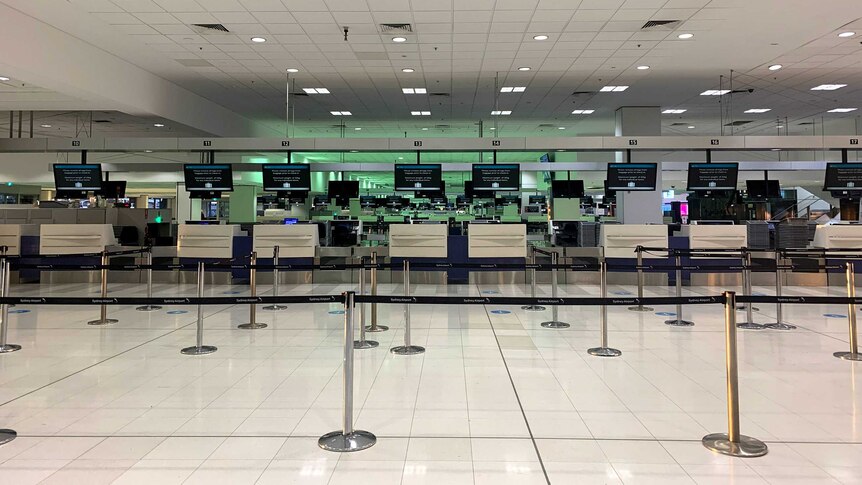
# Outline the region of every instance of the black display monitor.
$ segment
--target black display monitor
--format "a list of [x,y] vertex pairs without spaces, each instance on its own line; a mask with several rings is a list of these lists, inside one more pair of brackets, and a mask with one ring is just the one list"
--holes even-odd
[[464,197],[471,202],[474,197],[475,197],[475,193],[473,189],[473,182],[471,181],[464,181],[464,193],[465,191]]
[[102,181],[100,190],[94,194],[107,199],[120,199],[125,198],[125,195],[127,183],[126,181]]
[[499,206],[516,205],[520,205],[521,200],[520,196],[516,195],[504,195],[495,199],[495,205]]
[[585,190],[583,180],[552,180],[552,185],[551,192],[553,198],[580,198],[584,196]]
[[862,163],[827,163],[825,177],[824,190],[829,191],[838,191],[857,192],[862,191]]
[[738,174],[738,163],[689,163],[688,172],[687,191],[725,191],[736,190]]
[[542,195],[531,195],[529,196],[528,197],[528,203],[531,204],[546,204],[546,196]]
[[604,180],[603,182],[604,190],[604,199],[615,199],[616,197],[616,191],[614,190],[609,189],[608,180]]
[[277,198],[281,199],[285,199],[292,203],[305,203],[309,195],[309,191],[277,191]]
[[477,193],[500,191],[518,191],[520,188],[520,166],[517,164],[472,164],[472,181],[473,191]]
[[261,166],[263,182],[263,189],[270,192],[274,191],[278,192],[283,191],[310,191],[311,187],[310,176],[310,165],[306,164],[265,164]]
[[67,191],[70,193],[77,193],[89,191],[97,191],[101,190],[102,179],[101,164],[55,164],[53,167],[55,182],[55,187],[57,191]]
[[472,203],[472,198],[465,195],[460,195],[456,196],[456,205],[460,207],[467,206]]
[[350,198],[359,198],[359,181],[329,181],[327,194],[329,200],[336,199],[336,203],[339,205],[344,206],[348,204]]
[[618,191],[656,191],[657,163],[609,163],[607,173],[607,189]]
[[359,196],[360,202],[360,207],[377,207],[377,198],[374,196],[369,195],[365,196]]
[[438,196],[434,196],[430,197],[430,202],[431,204],[440,205],[444,205],[448,204],[448,200],[445,196],[441,195],[436,195]]
[[410,202],[409,199],[396,195],[387,196],[385,204],[387,207],[398,208],[409,206]]
[[748,180],[746,182],[747,194],[750,199],[760,199],[781,198],[779,180]]
[[231,164],[184,164],[184,178],[187,192],[228,192],[233,190],[233,181]]
[[220,199],[222,195],[222,191],[215,191],[198,190],[194,191],[189,191],[189,199],[198,199],[211,200]]
[[394,168],[395,191],[412,191],[424,193],[443,190],[442,175],[442,169],[440,164],[396,164]]

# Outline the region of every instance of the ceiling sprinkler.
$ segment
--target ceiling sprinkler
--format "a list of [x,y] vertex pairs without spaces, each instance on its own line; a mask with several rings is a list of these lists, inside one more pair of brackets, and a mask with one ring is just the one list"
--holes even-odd
[[348,41],[348,35],[349,27],[345,26],[343,28],[344,36],[344,40],[345,42]]

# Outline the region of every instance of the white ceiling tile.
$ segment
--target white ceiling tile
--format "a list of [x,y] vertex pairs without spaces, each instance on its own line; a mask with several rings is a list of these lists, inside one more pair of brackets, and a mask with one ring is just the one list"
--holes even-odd
[[[652,19],[666,19],[657,14],[657,10],[653,9],[625,9],[623,10],[618,10],[611,19],[615,21],[640,21],[642,24]],[[674,20],[677,18],[667,18],[670,20]]]
[[288,12],[254,12],[253,14],[256,19],[262,23],[267,24],[288,24],[297,22],[295,18]]
[[364,43],[366,44],[351,43],[351,47],[354,52],[384,52],[385,48],[383,47],[382,43],[379,42],[375,43]]
[[180,22],[186,24],[195,24],[218,23],[218,21],[212,14],[204,12],[175,12],[171,14]]
[[229,34],[223,34],[219,35],[203,35],[202,37],[207,41],[212,44],[216,45],[229,44],[245,44],[245,41],[239,37],[235,35]]
[[658,8],[662,7],[668,0],[626,0],[621,8],[626,9]]
[[549,10],[562,9],[569,9],[573,11],[579,8],[580,0],[540,0],[537,5],[537,9],[545,9]]
[[413,13],[414,22],[419,23],[448,23],[452,22],[453,18],[452,12],[446,11],[421,11]]
[[538,0],[496,0],[495,6],[494,8],[498,10],[534,10],[538,4]]
[[263,24],[269,33],[274,34],[302,34],[305,32],[299,24],[290,24],[285,23],[281,24]]
[[594,38],[594,40],[599,41],[625,41],[631,38],[633,34],[630,32],[619,32],[612,31],[608,32],[599,32]]
[[490,23],[454,23],[454,34],[467,34],[482,33],[483,36],[489,31],[490,27]]
[[586,32],[568,32],[560,35],[559,41],[566,42],[574,42],[591,41],[595,37],[596,33]]
[[578,9],[619,9],[624,2],[624,0],[583,0],[581,4],[579,5]]
[[337,36],[339,41],[343,41],[343,31],[341,27],[334,23],[329,23],[325,24],[304,24],[303,27],[304,31],[311,37],[316,40],[321,40],[323,36]]
[[87,12],[121,12],[124,10],[108,0],[68,0],[69,3]]
[[561,32],[566,26],[568,22],[565,21],[561,22],[533,22],[529,24],[528,28],[528,32],[543,33],[545,34]]
[[572,17],[574,13],[574,10],[536,10],[530,20],[533,22],[568,22]]
[[[492,33],[488,35],[487,42],[492,43],[520,43],[523,39],[523,33]],[[493,48],[493,46],[489,44],[489,48]],[[550,44],[547,45],[550,47]]]
[[211,12],[234,12],[245,11],[245,8],[236,0],[199,0],[199,3]]
[[[454,5],[455,5],[455,10],[493,10],[494,8],[495,0],[457,0]],[[416,7],[416,0],[414,0],[414,10]],[[427,3],[433,3],[432,1]]]
[[297,22],[301,24],[306,23],[326,23],[335,24],[335,20],[329,12],[294,12],[293,15]]
[[152,28],[163,34],[168,35],[191,34],[195,34],[195,32],[190,28],[186,25],[182,24],[170,24],[168,25],[152,25]]
[[366,0],[325,0],[326,5],[331,12],[342,11],[369,11]]
[[418,37],[418,41],[422,44],[450,44],[452,41],[452,34],[420,34]]
[[688,31],[710,31],[720,29],[727,22],[723,20],[688,20],[683,23],[681,27]]
[[665,8],[686,8],[699,9],[705,7],[709,4],[711,0],[668,0],[664,7]]
[[282,0],[282,2],[288,10],[292,12],[297,11],[328,11],[329,9],[323,0]]
[[139,35],[150,34],[159,34],[160,32],[151,27],[147,25],[140,24],[132,25],[116,25],[112,26],[112,30],[128,35],[132,35],[135,34]]
[[523,34],[527,29],[527,22],[493,22],[490,29],[491,33],[516,33]]
[[608,31],[621,32],[625,32],[634,33],[639,31],[642,24],[640,21],[613,21],[606,23],[603,30]]
[[662,19],[686,20],[696,13],[697,13],[697,9],[671,9],[665,8],[660,10],[655,14],[655,18]]
[[221,23],[258,23],[258,20],[248,12],[242,11],[244,12],[215,12],[214,15]]
[[286,44],[294,44],[311,43],[311,39],[306,35],[276,35],[276,39],[281,43]]
[[174,43],[172,40],[165,36],[161,35],[131,35],[132,38],[140,42],[147,44],[167,44]]
[[171,14],[162,12],[163,13],[138,13],[134,14],[138,19],[147,24],[176,24],[181,26],[182,22]]
[[604,22],[585,21],[572,21],[566,26],[565,31],[568,32],[599,32],[603,28],[605,24]]
[[334,12],[333,15],[337,24],[344,26],[349,26],[352,32],[358,24],[373,24],[374,20],[370,12],[360,12]]
[[141,21],[131,14],[127,13],[115,13],[95,13],[94,15],[109,24],[116,25],[121,25],[123,24],[127,25],[132,24],[141,24]]
[[575,12],[571,19],[572,21],[585,22],[595,21],[598,22],[604,22],[610,20],[615,15],[616,11],[614,10],[601,9],[589,10],[580,10],[580,9]]
[[366,0],[369,8],[374,11],[410,11],[410,4],[409,0]]
[[454,21],[457,23],[464,23],[475,22],[490,23],[492,15],[492,11],[456,10],[454,14]]
[[286,8],[280,0],[239,0],[243,7],[244,7],[251,12],[273,12],[286,10]]
[[493,21],[496,22],[524,22],[530,20],[525,15],[523,11],[518,11],[508,10],[504,11],[500,10],[494,10]]
[[439,24],[435,23],[433,24],[417,24],[414,26],[416,31],[421,34],[428,33],[453,33],[453,25],[449,23],[441,23]]

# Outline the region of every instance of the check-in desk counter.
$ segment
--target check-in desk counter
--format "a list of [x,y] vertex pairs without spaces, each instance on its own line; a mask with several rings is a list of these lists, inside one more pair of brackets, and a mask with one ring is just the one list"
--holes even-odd
[[[405,258],[414,262],[446,262],[448,257],[448,224],[391,224],[389,228],[389,253],[391,262],[400,268]],[[445,284],[447,280],[447,271],[438,271],[427,269],[411,268],[411,283]],[[403,271],[394,270],[392,274],[392,283],[403,283]]]
[[[710,250],[714,249],[725,250],[739,249],[748,246],[747,237],[747,226],[741,225],[683,225],[682,230],[682,235],[688,235],[690,249]],[[691,272],[690,277],[691,286],[716,286],[726,288],[742,286],[742,277],[739,271],[731,272]],[[698,257],[684,258],[683,262],[689,259],[692,264],[722,266],[742,264],[742,253],[728,253],[726,257],[721,258],[711,257]],[[757,284],[770,284],[768,283],[754,283],[763,276],[771,278],[774,285],[774,276],[767,273],[752,273],[752,283]],[[757,257],[766,257],[758,250]],[[775,257],[770,253],[767,257]],[[751,256],[755,258],[755,252]]]
[[[835,249],[857,249],[862,253],[862,225],[856,224],[831,224],[829,225],[818,225],[815,230],[815,234],[812,246],[816,248]],[[846,277],[843,271],[829,270],[827,281],[830,286],[839,286],[846,285]],[[819,261],[824,264],[841,264],[849,260],[846,259],[832,259],[826,258]],[[854,259],[856,274],[862,272],[862,261]],[[862,286],[862,278],[857,278],[857,286]],[[843,253],[836,252],[832,254],[839,255]]]
[[[633,267],[631,272],[608,272],[608,284],[637,284],[637,273],[635,267],[637,263],[637,256],[635,250],[638,246],[668,248],[668,230],[666,225],[636,224],[601,224],[601,238],[605,259],[616,264],[629,264]],[[644,272],[644,279],[645,285],[667,285],[668,278],[666,273]],[[642,256],[647,264],[652,260],[666,260],[666,253],[651,254],[644,252]]]
[[[564,258],[560,261],[566,264],[599,264],[603,256],[603,248],[599,247],[566,247],[564,253]],[[599,285],[601,279],[599,271],[563,271],[566,284],[582,284]],[[543,281],[540,277],[539,282]],[[547,281],[550,282],[550,276]]]
[[[184,224],[178,226],[177,241],[177,256],[182,264],[195,264],[200,261],[207,262],[215,262],[230,259],[241,255],[235,253],[235,238],[240,237],[242,233],[239,225],[206,225]],[[205,269],[206,283],[211,284],[230,284],[232,280],[232,272],[228,269],[214,269]],[[196,271],[179,271],[179,279],[181,283],[193,284],[197,282]]]
[[[293,224],[291,225],[256,225],[253,229],[253,250],[257,252],[259,264],[270,265],[273,261],[273,248],[278,245],[279,251],[279,264],[287,264],[308,265],[313,264],[319,245],[318,224]],[[279,270],[279,283],[296,284],[309,284],[313,282],[312,271],[295,271]],[[272,284],[272,271],[258,271],[257,276],[258,281],[265,284]]]
[[[6,246],[7,250],[6,254],[10,256],[26,256],[31,255],[36,256],[39,252],[39,226],[34,224],[2,224],[0,227],[0,246]],[[10,282],[15,283],[26,281],[38,281],[39,276],[39,272],[35,270],[23,270],[10,273]]]
[[[70,255],[61,261],[65,264],[100,264],[100,256],[76,257],[72,255],[99,253],[116,245],[112,224],[44,224],[39,226],[39,255]],[[40,275],[40,281],[44,283],[94,283],[99,281],[100,271],[43,271]]]
[[[468,228],[468,258],[469,262],[488,263],[525,263],[528,256],[527,247],[526,224],[485,224],[469,223]],[[471,270],[469,277],[470,283],[493,284],[522,284],[526,282],[526,271]]]

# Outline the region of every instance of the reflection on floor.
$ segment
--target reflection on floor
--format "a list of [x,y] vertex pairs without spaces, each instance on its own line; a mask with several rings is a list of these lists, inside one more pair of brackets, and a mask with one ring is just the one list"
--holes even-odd
[[[98,308],[18,306],[10,316],[10,342],[24,345],[23,351],[0,356],[0,427],[14,428],[21,437],[0,449],[0,482],[11,484],[339,484],[432,484],[781,483],[862,483],[862,380],[862,365],[835,359],[831,352],[847,350],[847,306],[785,305],[784,316],[798,331],[739,331],[742,432],[769,443],[767,457],[745,460],[712,454],[699,443],[706,433],[726,431],[723,318],[720,305],[690,307],[684,316],[697,324],[689,329],[663,325],[673,307],[657,307],[655,313],[635,313],[618,306],[609,309],[610,345],[623,351],[622,358],[591,357],[585,349],[599,345],[598,307],[564,307],[559,318],[573,325],[569,330],[548,330],[538,326],[551,312],[526,312],[518,306],[413,306],[412,313],[413,343],[427,347],[426,354],[406,357],[390,355],[388,348],[403,341],[403,306],[380,306],[380,322],[392,329],[368,336],[381,342],[379,348],[356,351],[356,425],[379,435],[376,447],[349,455],[319,450],[317,437],[340,427],[342,316],[337,305],[294,305],[282,312],[258,311],[258,320],[270,324],[265,330],[237,330],[236,325],[248,321],[248,307],[206,306],[204,344],[219,346],[217,353],[199,357],[182,356],[178,350],[195,342],[195,308],[177,306],[150,313],[112,306],[109,314],[121,322],[104,328],[85,325],[98,315]],[[476,295],[495,289],[502,296],[524,296],[523,286],[413,286],[414,295]],[[59,285],[50,287],[15,286],[13,295],[95,296],[97,286]],[[350,288],[346,285],[283,287],[282,294],[335,294]],[[790,287],[785,295],[841,295],[841,289]],[[156,285],[157,296],[194,295],[192,286]],[[599,295],[595,286],[560,286],[562,296]],[[771,305],[760,305],[754,320],[766,324],[776,317]],[[112,295],[143,295],[141,286],[116,284]],[[671,296],[673,288],[647,288],[647,296]],[[685,288],[686,294],[719,294],[718,288]],[[401,294],[401,286],[382,285],[380,294]],[[609,295],[635,291],[632,287],[612,286]],[[210,287],[208,295],[223,296],[229,287]],[[769,288],[755,288],[755,293],[772,294]]]

